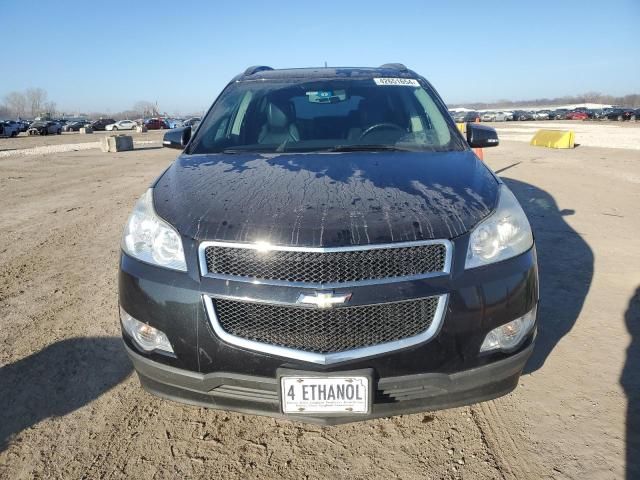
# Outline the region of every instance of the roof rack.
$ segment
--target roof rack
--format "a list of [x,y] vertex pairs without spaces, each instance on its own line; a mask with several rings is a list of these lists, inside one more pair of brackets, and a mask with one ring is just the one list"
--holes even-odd
[[387,63],[382,65],[378,68],[384,68],[397,70],[405,72],[409,70],[408,69],[404,64],[400,63]]
[[252,75],[261,71],[273,70],[273,68],[268,66],[261,66],[257,65],[255,66],[251,66],[246,69],[243,74],[244,75],[248,75],[246,76]]

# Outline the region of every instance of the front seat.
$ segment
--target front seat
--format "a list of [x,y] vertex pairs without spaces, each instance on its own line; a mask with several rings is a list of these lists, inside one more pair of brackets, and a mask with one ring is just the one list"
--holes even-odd
[[299,132],[296,126],[287,116],[283,110],[273,103],[269,102],[266,110],[267,120],[260,130],[258,138],[258,143],[263,144],[275,144],[280,145],[286,142],[296,142],[300,140]]

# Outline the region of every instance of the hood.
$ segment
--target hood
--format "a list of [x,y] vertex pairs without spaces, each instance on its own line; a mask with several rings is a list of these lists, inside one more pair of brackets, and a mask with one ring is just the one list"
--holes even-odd
[[384,243],[455,237],[467,232],[494,209],[498,193],[498,181],[484,164],[470,151],[440,153],[410,152],[350,152],[346,153],[181,155],[154,185],[154,206],[159,215],[177,228],[180,233],[193,239],[244,242],[264,241],[274,244],[325,247]]

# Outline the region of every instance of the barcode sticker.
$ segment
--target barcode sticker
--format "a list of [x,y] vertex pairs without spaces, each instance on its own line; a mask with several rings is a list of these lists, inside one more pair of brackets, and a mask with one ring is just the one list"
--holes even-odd
[[403,78],[374,78],[374,82],[379,86],[403,86],[418,87],[420,86],[419,82],[415,79]]

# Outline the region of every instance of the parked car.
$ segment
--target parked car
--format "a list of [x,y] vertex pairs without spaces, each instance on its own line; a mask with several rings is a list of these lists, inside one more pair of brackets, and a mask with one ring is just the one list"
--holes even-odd
[[145,122],[146,127],[150,130],[159,129],[168,129],[169,127],[168,123],[165,120],[157,118],[151,118]]
[[60,135],[62,132],[62,126],[54,121],[48,120],[40,120],[32,123],[29,128],[27,132],[30,135],[41,135],[56,134]]
[[554,120],[565,120],[568,112],[568,109],[558,109],[551,111],[549,114],[549,119]]
[[274,71],[268,67],[251,67],[225,87],[194,134],[189,126],[167,131],[162,144],[184,151],[140,198],[124,228],[119,272],[120,317],[125,346],[144,388],[164,397],[205,406],[331,424],[462,405],[502,396],[515,387],[534,345],[538,296],[538,278],[534,239],[526,216],[513,193],[470,149],[498,145],[496,130],[481,124],[469,123],[465,138],[457,129],[438,94],[425,79],[398,63],[370,69],[303,69]]
[[20,133],[22,130],[22,124],[19,122],[12,120],[5,120],[4,123],[6,126],[10,127],[9,130],[14,130],[17,132],[16,135]]
[[20,132],[20,126],[16,122],[6,121],[0,121],[0,136],[5,137],[16,137]]
[[201,120],[201,118],[199,117],[191,117],[189,118],[183,122],[183,126],[187,126],[192,127],[196,124],[198,124]]
[[137,127],[137,123],[132,120],[121,120],[114,123],[105,126],[105,130],[109,131],[126,130],[133,130]]
[[484,112],[481,117],[481,121],[486,122],[490,122],[495,121],[496,117],[496,112]]
[[102,118],[97,120],[96,120],[91,123],[90,126],[94,131],[105,131],[107,125],[113,124],[116,122],[114,119],[108,118]]
[[183,125],[183,121],[179,119],[166,119],[165,121],[168,125],[170,129],[182,127]]
[[609,119],[607,120],[627,121],[631,119],[631,117],[635,115],[635,110],[628,108],[613,108],[604,113],[604,115],[600,118]]
[[513,112],[513,114],[514,120],[523,121],[528,121],[533,120],[535,119],[533,113],[529,111],[517,110]]
[[537,120],[549,120],[550,118],[550,111],[548,110],[539,110],[534,113],[534,119]]
[[68,123],[63,127],[63,131],[68,131],[66,132],[75,131],[79,131],[80,129],[85,127],[91,123],[87,120],[82,120],[80,121],[72,121]]
[[456,123],[462,123],[475,122],[481,119],[481,113],[474,111],[468,111],[466,112],[459,112],[454,118]]
[[640,108],[634,110],[634,113],[630,119],[630,120],[635,121],[639,121],[640,119]]
[[589,116],[586,112],[582,111],[571,111],[566,114],[566,119],[569,120],[585,120],[589,118]]
[[509,112],[496,112],[495,115],[494,121],[499,122],[506,121],[510,121],[514,120],[513,113]]

